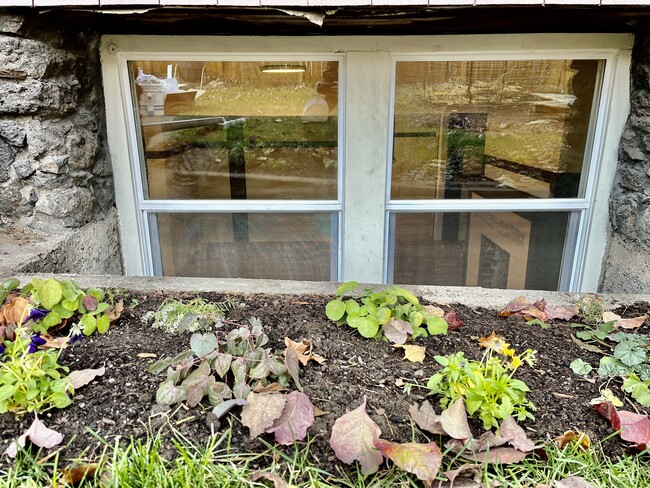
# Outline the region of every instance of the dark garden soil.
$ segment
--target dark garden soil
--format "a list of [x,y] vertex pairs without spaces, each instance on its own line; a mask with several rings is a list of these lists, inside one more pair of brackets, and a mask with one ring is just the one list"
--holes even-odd
[[[544,441],[571,429],[587,433],[594,441],[611,435],[611,427],[590,407],[589,400],[598,396],[601,385],[584,380],[570,372],[569,363],[578,356],[592,364],[598,364],[599,355],[580,348],[571,340],[572,330],[567,323],[555,322],[547,330],[525,323],[521,317],[500,318],[494,311],[456,306],[442,308],[455,309],[464,326],[445,335],[419,339],[418,344],[426,346],[427,356],[424,363],[412,363],[402,360],[403,352],[384,342],[364,339],[349,327],[338,327],[324,316],[326,298],[313,296],[274,296],[252,295],[237,298],[245,303],[245,308],[230,312],[228,319],[245,323],[251,315],[260,318],[270,339],[268,347],[282,351],[285,335],[295,340],[312,338],[315,352],[328,359],[323,365],[311,362],[301,370],[301,384],[314,405],[328,413],[317,418],[310,431],[313,442],[310,450],[316,464],[333,471],[338,464],[329,445],[329,433],[335,420],[346,412],[359,406],[365,394],[368,400],[368,412],[381,429],[384,439],[405,442],[411,441],[412,431],[408,405],[425,400],[426,390],[414,387],[408,395],[396,384],[396,380],[423,385],[438,367],[432,356],[464,351],[467,357],[478,359],[482,355],[476,340],[495,331],[505,337],[519,353],[530,347],[539,351],[535,370],[525,365],[516,373],[531,389],[529,397],[537,407],[536,420],[523,423],[532,439]],[[72,459],[82,455],[88,459],[96,459],[104,448],[90,430],[113,444],[115,436],[145,438],[149,432],[161,429],[166,433],[164,448],[169,456],[173,455],[170,426],[197,443],[204,444],[211,435],[211,427],[220,432],[232,422],[232,445],[235,450],[256,451],[266,449],[258,439],[252,439],[238,420],[238,410],[221,420],[221,425],[209,424],[205,418],[211,407],[190,409],[183,408],[163,409],[155,405],[155,392],[163,377],[148,373],[147,368],[155,359],[138,357],[142,353],[153,353],[160,357],[189,349],[189,335],[170,337],[143,323],[142,317],[147,311],[156,309],[169,294],[128,295],[124,303],[139,303],[133,308],[126,307],[122,316],[105,335],[96,334],[66,349],[60,359],[73,370],[106,366],[106,374],[78,390],[70,407],[51,411],[41,416],[46,425],[64,434],[67,445],[61,452],[62,459]],[[29,414],[15,420],[12,414],[0,415],[0,452],[4,451],[10,441],[26,430],[33,419]],[[637,316],[648,312],[648,304],[617,310],[622,316]],[[615,439],[607,441],[606,450],[616,455],[626,448]],[[225,295],[202,294],[213,301],[224,301]],[[474,436],[481,435],[482,425],[472,423]],[[647,324],[639,332],[650,332]]]

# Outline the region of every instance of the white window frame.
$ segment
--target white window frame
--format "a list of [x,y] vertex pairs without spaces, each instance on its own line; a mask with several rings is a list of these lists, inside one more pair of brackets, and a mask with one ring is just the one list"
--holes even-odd
[[[427,60],[476,59],[606,59],[589,175],[584,199],[555,200],[550,204],[580,211],[585,216],[578,233],[578,249],[568,289],[572,291],[597,291],[607,242],[609,197],[616,169],[619,139],[629,112],[629,74],[633,37],[628,34],[513,34],[507,35],[284,37],[237,37],[103,36],[101,48],[109,148],[112,160],[126,275],[151,275],[153,271],[145,212],[161,209],[183,211],[179,201],[168,203],[157,201],[155,208],[138,199],[142,194],[137,140],[126,62],[130,60],[242,60],[253,59],[339,60],[342,99],[339,104],[339,197],[336,201],[318,202],[339,213],[339,280],[354,279],[369,283],[385,282],[388,277],[388,214],[409,202],[389,200],[387,191],[392,150],[392,120],[395,61],[410,59]],[[231,212],[240,210],[234,203],[245,205],[246,211],[287,212],[286,202],[191,201],[192,210]],[[453,211],[459,202],[437,201],[436,209]],[[490,200],[490,211],[498,202],[505,211],[512,209],[513,202]],[[312,202],[296,202],[303,211],[313,211]],[[463,211],[474,210],[475,203],[463,203]],[[518,209],[524,210],[534,202],[518,202]],[[421,202],[413,202],[409,209],[415,211]],[[431,211],[429,205],[419,211]]]

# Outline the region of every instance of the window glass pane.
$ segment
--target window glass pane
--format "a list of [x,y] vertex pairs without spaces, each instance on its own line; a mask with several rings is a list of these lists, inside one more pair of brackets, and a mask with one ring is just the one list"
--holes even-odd
[[257,214],[249,213],[203,214],[160,213],[149,215],[153,241],[157,230],[161,260],[162,274],[168,276],[211,277],[226,278],[257,278],[328,281],[337,279],[337,214]]
[[140,143],[144,156],[143,173],[145,199],[290,199],[337,200],[338,63],[334,61],[304,62],[259,62],[133,61],[129,63],[134,93],[134,110],[141,126]]
[[592,107],[598,83],[600,60],[533,60],[517,61],[398,62],[396,70],[395,107],[391,199],[452,199],[471,198],[475,195],[485,198],[567,198],[581,196],[581,181],[587,172],[584,164]]
[[573,242],[574,236],[568,235],[569,212],[470,212],[464,213],[403,213],[391,214],[393,234],[394,282],[399,283],[456,286],[477,286],[495,288],[557,290],[564,256],[565,242]]

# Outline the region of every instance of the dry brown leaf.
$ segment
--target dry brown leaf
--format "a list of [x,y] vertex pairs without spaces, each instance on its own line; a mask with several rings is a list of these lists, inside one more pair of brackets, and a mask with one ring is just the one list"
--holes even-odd
[[386,338],[390,341],[396,344],[405,344],[409,336],[413,331],[412,325],[407,321],[399,319],[391,318],[389,322],[383,326],[383,331]]
[[425,312],[432,316],[442,317],[445,315],[445,311],[441,308],[436,306],[430,305],[428,305],[423,307]]
[[591,443],[590,439],[588,435],[579,431],[577,432],[570,430],[552,440],[562,449],[570,444],[577,444],[579,449],[582,451],[586,451],[590,447]]
[[615,322],[615,327],[629,330],[637,328],[641,326],[646,321],[647,317],[646,315],[641,316],[633,318],[624,319],[615,313],[610,311],[603,312],[603,322]]
[[287,390],[286,388],[276,382],[274,382],[267,385],[263,385],[260,383],[257,384],[253,390],[253,392],[262,394],[273,393],[279,393]]
[[82,483],[82,481],[91,479],[95,477],[96,473],[100,466],[96,463],[91,463],[89,464],[83,464],[70,468],[66,468],[61,470],[63,482],[68,485],[77,486]]
[[88,384],[96,378],[96,377],[104,375],[106,370],[104,366],[96,369],[88,369],[73,371],[69,374],[69,378],[71,383],[75,390],[79,388]]
[[41,337],[47,341],[41,347],[46,348],[62,349],[68,346],[69,341],[69,337],[65,336],[53,338],[48,334],[41,334]]
[[313,411],[314,417],[317,417],[327,415],[329,412],[324,411],[314,405],[313,407]]
[[257,481],[263,479],[273,482],[274,488],[288,488],[288,484],[278,475],[274,473],[270,472],[254,471],[256,472],[251,473],[251,478],[250,476],[251,481]]
[[581,477],[577,476],[570,476],[560,481],[555,481],[552,483],[553,488],[594,488],[592,484],[588,482]]
[[137,356],[139,358],[156,358],[158,354],[152,353],[142,352],[144,353],[138,353]]
[[404,359],[413,362],[423,362],[425,357],[425,347],[412,345],[406,345],[394,344],[393,347],[398,348],[404,349]]
[[28,300],[19,296],[14,298],[9,302],[4,304],[2,308],[3,314],[7,323],[12,324],[18,324],[28,316],[28,308],[30,304]]
[[256,437],[263,433],[268,428],[272,426],[275,420],[281,416],[286,402],[286,396],[281,394],[262,394],[250,393],[246,399],[247,403],[243,408],[241,414],[241,421],[244,426],[249,428],[251,437]]
[[286,356],[287,349],[291,349],[295,351],[301,364],[304,366],[311,360],[315,361],[321,364],[325,362],[325,358],[319,355],[313,353],[313,345],[311,340],[306,339],[302,339],[301,342],[296,342],[285,336],[285,344],[287,348],[283,354]]
[[124,303],[123,300],[118,300],[120,301],[116,302],[114,307],[110,308],[109,308],[107,313],[110,321],[112,323],[116,321],[120,316],[123,311],[124,307]]
[[478,464],[465,464],[456,469],[447,471],[443,473],[449,480],[449,483],[441,481],[438,485],[438,488],[465,488],[474,487],[478,488],[481,486],[481,482],[483,471],[482,465]]

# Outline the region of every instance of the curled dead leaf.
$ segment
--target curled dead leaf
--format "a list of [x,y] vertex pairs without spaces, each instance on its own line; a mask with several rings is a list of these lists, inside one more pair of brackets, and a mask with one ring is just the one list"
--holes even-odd
[[8,324],[20,324],[27,316],[29,314],[28,309],[31,306],[28,300],[20,296],[16,296],[2,306],[2,312]]
[[301,364],[304,366],[311,360],[321,364],[327,361],[322,356],[313,353],[313,345],[311,340],[307,339],[302,339],[301,342],[296,342],[285,336],[285,344],[287,348],[284,353],[285,357],[287,353],[287,349],[291,349],[295,351]]
[[116,302],[114,306],[108,309],[107,314],[111,323],[115,322],[121,315],[124,309],[124,304],[123,300],[120,300]]
[[577,448],[582,451],[586,451],[591,445],[591,441],[588,435],[580,431],[576,432],[572,430],[568,430],[561,435],[553,439],[557,446],[562,449],[568,445],[573,444],[577,445]]
[[100,465],[96,463],[91,463],[87,464],[83,464],[69,468],[65,468],[61,470],[63,482],[68,485],[75,486],[80,485],[83,481],[87,481],[95,478],[96,474],[100,467]]

